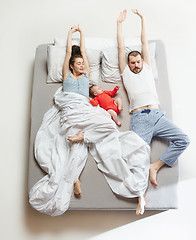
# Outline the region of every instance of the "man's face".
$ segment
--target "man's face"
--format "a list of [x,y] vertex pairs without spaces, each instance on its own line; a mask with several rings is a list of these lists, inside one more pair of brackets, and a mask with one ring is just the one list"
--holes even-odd
[[136,74],[140,72],[142,70],[143,66],[143,58],[142,60],[141,55],[137,55],[136,57],[132,56],[129,56],[129,58],[128,65],[131,71]]

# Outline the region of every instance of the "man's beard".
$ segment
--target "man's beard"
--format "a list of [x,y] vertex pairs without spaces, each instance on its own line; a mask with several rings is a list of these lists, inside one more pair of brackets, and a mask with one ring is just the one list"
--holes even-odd
[[141,72],[142,68],[135,68],[131,71],[133,72],[137,74],[137,73]]

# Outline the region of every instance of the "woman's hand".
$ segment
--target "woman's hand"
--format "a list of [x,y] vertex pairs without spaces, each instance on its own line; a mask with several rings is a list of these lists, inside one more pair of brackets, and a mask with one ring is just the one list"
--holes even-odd
[[78,28],[75,26],[74,26],[70,28],[70,32],[73,33],[78,31]]
[[117,20],[118,23],[122,23],[126,18],[127,10],[126,9],[122,11],[124,12],[120,12],[120,14]]
[[80,27],[78,23],[78,25],[77,32],[78,30],[81,34],[82,33],[82,29]]

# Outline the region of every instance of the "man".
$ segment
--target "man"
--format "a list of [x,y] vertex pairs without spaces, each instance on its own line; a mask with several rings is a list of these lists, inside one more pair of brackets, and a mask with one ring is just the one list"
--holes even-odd
[[173,166],[182,152],[186,149],[189,144],[189,138],[181,130],[165,117],[163,112],[159,109],[159,99],[157,94],[153,75],[151,67],[150,57],[144,16],[136,10],[132,10],[132,12],[140,17],[142,26],[141,35],[142,53],[135,51],[128,53],[128,63],[124,46],[124,40],[122,30],[122,24],[126,18],[127,10],[123,10],[117,20],[117,36],[119,59],[119,64],[120,72],[122,76],[124,85],[127,91],[130,102],[130,111],[132,115],[131,120],[131,129],[135,132],[149,144],[154,136],[166,139],[171,143],[167,150],[163,154],[160,159],[150,165],[150,180],[153,185],[157,187],[157,174],[161,167],[165,164],[171,167]]

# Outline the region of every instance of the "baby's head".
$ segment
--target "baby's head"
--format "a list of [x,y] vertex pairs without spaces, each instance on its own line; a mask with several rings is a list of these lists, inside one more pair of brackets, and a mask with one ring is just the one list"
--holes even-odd
[[99,95],[99,94],[103,93],[103,90],[97,85],[92,85],[89,90],[90,91],[90,95],[95,96]]

